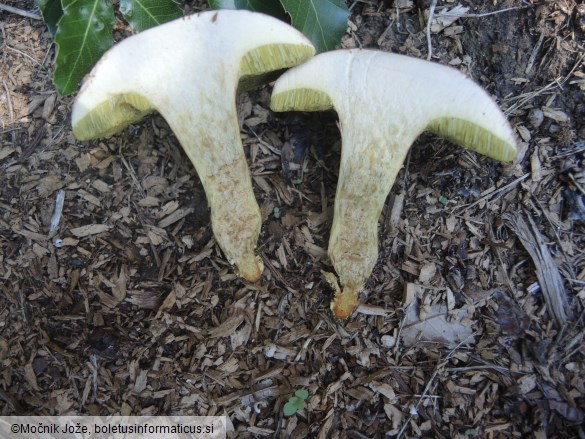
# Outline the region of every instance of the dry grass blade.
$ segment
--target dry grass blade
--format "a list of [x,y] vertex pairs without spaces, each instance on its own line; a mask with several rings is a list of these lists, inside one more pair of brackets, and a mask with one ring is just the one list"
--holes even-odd
[[3,10],[13,14],[17,14],[18,15],[36,20],[40,20],[42,19],[40,15],[29,12],[22,9],[16,8],[12,6],[1,3],[0,4],[0,10]]
[[536,274],[542,289],[547,307],[550,313],[554,318],[559,326],[562,327],[567,323],[567,295],[557,266],[556,266],[540,232],[530,217],[528,217],[528,222],[520,215],[508,213],[503,216],[510,227],[518,237],[531,257],[536,268]]

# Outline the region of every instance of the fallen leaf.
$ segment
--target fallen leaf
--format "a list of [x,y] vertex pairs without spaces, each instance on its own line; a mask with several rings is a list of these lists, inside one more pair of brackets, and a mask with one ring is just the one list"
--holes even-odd
[[450,10],[446,8],[440,12],[433,15],[431,25],[431,32],[437,33],[446,28],[450,26],[461,17],[465,15],[470,8],[459,5]]
[[460,311],[453,321],[449,320],[448,307],[444,304],[432,304],[424,319],[419,318],[418,305],[418,298],[407,308],[402,333],[403,344],[408,347],[413,346],[419,342],[430,342],[453,347],[463,342],[473,342],[473,332],[471,328],[462,324],[461,321],[467,314],[464,310]]

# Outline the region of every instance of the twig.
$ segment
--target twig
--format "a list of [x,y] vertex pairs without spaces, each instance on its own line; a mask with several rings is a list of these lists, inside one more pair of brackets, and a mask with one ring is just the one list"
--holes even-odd
[[532,5],[526,5],[524,6],[512,7],[499,10],[490,12],[474,14],[452,14],[448,12],[442,13],[441,16],[446,17],[453,16],[465,18],[480,18],[516,10],[526,9],[532,7]]
[[544,41],[545,32],[543,31],[542,31],[538,41],[533,50],[530,57],[529,58],[527,66],[525,70],[525,74],[530,74],[532,71],[536,58],[540,52],[540,50]]
[[5,81],[3,79],[2,83],[6,93],[7,99],[7,103],[10,116],[10,123],[13,124],[15,119],[14,117],[14,113],[12,104],[11,99],[10,92],[7,85]]
[[[485,13],[475,14],[466,14],[443,12],[440,17],[474,18],[479,18],[498,14],[515,10],[525,9],[531,7],[531,5],[526,5],[524,6],[516,7],[512,7],[496,11],[489,12]],[[431,27],[431,26],[435,10],[437,4],[437,0],[433,0],[430,6],[429,11],[429,15],[427,23],[426,31],[427,43],[428,49],[427,60],[430,60],[432,56]]]
[[518,100],[520,101],[505,110],[504,113],[507,115],[511,114],[523,106],[530,101],[549,90],[563,86],[560,83],[560,78],[558,78],[553,81],[542,88],[534,92],[521,94],[521,95],[516,96],[506,99],[510,101],[514,100]]
[[585,188],[577,181],[573,175],[574,174],[569,174],[569,176],[572,181],[575,185],[580,191],[584,196],[585,194]]
[[541,89],[533,93],[523,94],[505,100],[510,101],[518,100],[520,101],[505,110],[505,114],[510,114],[522,107],[527,103],[538,96],[549,90],[549,89],[562,88],[565,83],[573,74],[581,64],[585,57],[585,53],[583,53],[578,59],[568,74],[563,78],[557,78],[551,82]]
[[381,45],[388,32],[390,31],[395,22],[395,19],[392,19],[389,24],[384,31],[380,36],[377,41],[377,45]]
[[21,55],[26,57],[38,65],[42,67],[42,64],[31,56],[27,54],[26,53],[14,48],[7,45],[6,44],[6,48],[11,50]]
[[[510,293],[513,293],[514,289],[507,271],[503,268],[506,266],[503,260],[501,250],[498,246],[489,244],[490,246],[495,253],[500,263],[498,265],[498,270],[501,274],[505,282],[508,287]],[[496,241],[492,228],[490,226],[489,231],[491,244]]]
[[315,335],[320,328],[324,322],[325,321],[321,318],[315,327],[311,332],[311,334],[307,338],[296,356],[294,361],[297,362],[303,357],[309,345],[313,340]]
[[437,0],[433,0],[430,6],[429,10],[429,14],[426,31],[428,49],[427,60],[430,60],[432,55],[431,29],[431,25],[434,14],[435,8],[436,8]]
[[37,20],[42,20],[41,16],[24,10],[0,3],[0,10],[2,10],[15,14],[25,17]]
[[61,218],[64,204],[65,194],[64,190],[58,190],[56,198],[55,209],[52,217],[51,222],[48,238],[51,239],[56,235]]
[[394,347],[394,352],[396,355],[396,357],[401,354],[399,349],[400,347],[401,334],[406,322],[406,314],[408,313],[409,307],[414,306],[415,301],[417,300],[414,300],[409,303],[406,306],[403,310],[403,317],[400,324],[397,335],[396,336],[396,343]]
[[[439,362],[438,363],[432,375],[428,381],[424,389],[422,394],[419,398],[417,402],[414,406],[414,410],[416,411],[420,405],[423,399],[429,396],[428,393],[436,378],[439,373],[443,370],[445,370],[445,366],[447,365],[451,358],[454,354],[463,344],[466,341],[464,340],[453,348],[448,354],[445,359]],[[414,415],[412,413],[404,423],[397,436],[398,439],[400,439],[412,419]],[[471,337],[472,337],[476,334],[472,334]]]
[[495,195],[505,191],[525,180],[530,176],[530,173],[526,173],[526,174],[520,177],[508,184],[496,190],[485,195],[471,204],[457,206],[452,210],[454,211],[458,209],[463,208],[469,209],[475,206],[485,200]]
[[563,158],[575,155],[585,151],[585,142],[575,142],[572,148],[567,151],[563,152],[560,153],[550,157],[549,156],[550,160],[556,159]]
[[259,135],[251,128],[248,127],[248,130],[255,136],[259,143],[266,147],[268,149],[275,154],[279,156],[281,156],[281,150],[278,149],[272,145],[261,139]]
[[138,179],[134,170],[131,165],[127,162],[122,152],[122,146],[120,146],[118,153],[118,155],[120,158],[122,162],[130,174],[132,180],[139,192],[142,197],[142,198],[146,197],[146,194],[143,188]]
[[501,373],[510,373],[509,369],[500,366],[492,365],[474,365],[476,366],[454,367],[449,367],[444,369],[445,371],[450,372],[466,372],[478,370],[494,370]]
[[94,353],[90,355],[91,367],[90,367],[92,374],[92,384],[94,396],[94,402],[98,397],[98,392],[97,394],[98,386],[98,370],[97,357]]

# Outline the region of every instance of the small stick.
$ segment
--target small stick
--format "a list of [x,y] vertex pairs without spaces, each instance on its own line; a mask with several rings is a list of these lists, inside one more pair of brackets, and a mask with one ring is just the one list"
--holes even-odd
[[[15,119],[14,117],[14,113],[9,89],[5,81],[3,80],[2,79],[3,86],[7,97],[7,101],[10,118],[10,123],[13,124]],[[3,123],[3,127],[4,129],[4,125]]]
[[55,208],[51,221],[48,237],[50,239],[56,235],[61,218],[64,202],[65,197],[65,193],[62,189],[57,192]]
[[15,14],[25,17],[37,20],[42,20],[41,16],[24,10],[0,3],[0,10],[2,10]]
[[585,58],[585,53],[583,53],[576,62],[573,67],[567,75],[563,78],[557,78],[541,89],[533,93],[528,93],[519,95],[506,100],[510,101],[515,100],[520,100],[507,109],[504,113],[506,114],[510,114],[522,107],[531,100],[542,94],[550,89],[562,88],[581,64]]
[[451,211],[453,212],[458,209],[462,208],[469,209],[475,206],[485,200],[492,197],[497,194],[499,194],[506,191],[512,187],[528,178],[530,175],[530,173],[527,173],[522,176],[518,178],[510,183],[496,190],[485,195],[479,199],[472,203],[465,205],[457,206]]
[[143,188],[138,179],[134,170],[131,165],[127,162],[122,153],[122,146],[120,146],[118,154],[122,162],[130,174],[131,177],[140,194],[143,198],[147,196]]
[[7,45],[6,46],[7,48],[26,57],[38,65],[42,67],[42,64],[31,56],[27,54],[26,53],[14,48]]
[[446,17],[451,16],[455,16],[465,18],[481,18],[487,16],[494,15],[511,11],[524,9],[532,7],[532,5],[526,5],[524,6],[512,7],[499,10],[490,12],[474,14],[451,14],[448,12],[441,14]]
[[[462,341],[450,351],[444,360],[438,362],[434,370],[432,375],[428,381],[424,389],[422,394],[419,398],[417,402],[414,406],[414,414],[412,411],[407,421],[404,423],[397,436],[398,439],[402,438],[405,431],[421,403],[423,398],[429,397],[428,393],[435,380],[435,379],[440,372],[445,369],[445,367],[448,363],[451,358],[460,347],[464,344],[465,340]],[[476,334],[472,334],[473,337]]]
[[575,185],[580,191],[584,196],[585,194],[585,188],[577,181],[573,175],[574,174],[569,174],[569,176],[572,181]]
[[431,5],[430,6],[429,10],[429,14],[426,31],[428,50],[427,60],[430,60],[432,55],[431,29],[431,25],[434,14],[435,8],[436,8],[437,0],[433,0]]
[[296,356],[294,361],[297,362],[300,360],[305,353],[308,347],[313,340],[314,336],[316,333],[320,328],[324,322],[325,321],[321,318],[315,327],[311,332],[311,334],[307,338],[303,344],[303,345],[300,350]]

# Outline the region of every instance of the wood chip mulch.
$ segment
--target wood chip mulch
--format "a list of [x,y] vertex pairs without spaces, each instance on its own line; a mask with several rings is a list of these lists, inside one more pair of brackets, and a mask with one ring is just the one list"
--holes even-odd
[[[323,273],[333,271],[326,254],[341,150],[335,113],[278,115],[269,111],[270,86],[238,97],[243,142],[264,220],[258,250],[267,268],[258,284],[248,284],[236,276],[213,239],[205,195],[195,172],[164,120],[156,114],[112,138],[80,143],[72,137],[69,119],[72,97],[58,97],[51,80],[55,47],[42,22],[0,10],[0,415],[28,414],[227,415],[230,437],[401,438],[584,438],[585,386],[584,318],[585,288],[585,8],[574,0],[553,1],[436,1],[430,28],[432,59],[463,71],[484,86],[505,110],[520,138],[521,152],[514,163],[503,165],[425,133],[414,145],[390,195],[379,222],[380,248],[378,263],[364,290],[362,307],[346,322],[334,322],[328,307],[332,292]],[[342,47],[369,47],[426,58],[429,48],[426,25],[432,1],[348,1],[352,13]],[[282,408],[298,388],[309,392],[304,409],[285,417]],[[34,1],[12,1],[10,5],[31,11]],[[188,11],[200,10],[202,2],[186,2]]]

